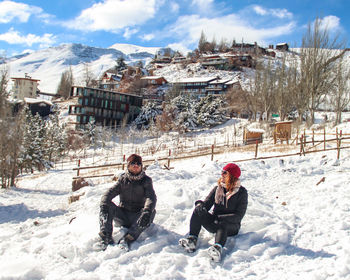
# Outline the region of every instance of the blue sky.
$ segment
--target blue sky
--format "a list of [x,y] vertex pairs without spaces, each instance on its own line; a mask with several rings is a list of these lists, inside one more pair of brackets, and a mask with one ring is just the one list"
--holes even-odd
[[8,57],[30,50],[36,50],[66,43],[76,43],[105,48],[117,43],[133,44],[148,47],[162,47],[169,46],[184,52],[195,49],[202,30],[210,42],[214,38],[219,43],[222,39],[230,43],[234,39],[239,42],[243,41],[251,43],[256,42],[262,46],[284,42],[288,42],[293,47],[300,46],[302,36],[308,23],[319,17],[328,28],[331,34],[340,34],[341,38],[348,40],[350,29],[350,19],[349,14],[350,0],[293,0],[289,1],[271,0],[182,0],[178,1],[166,0],[60,0],[53,1],[45,0],[27,0],[25,1],[0,1],[0,54]]

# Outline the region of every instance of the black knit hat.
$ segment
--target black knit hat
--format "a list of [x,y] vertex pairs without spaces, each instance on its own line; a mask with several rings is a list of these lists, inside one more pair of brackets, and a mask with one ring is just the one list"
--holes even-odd
[[130,155],[127,159],[127,163],[130,164],[131,162],[140,163],[142,166],[142,157],[136,154],[134,154]]

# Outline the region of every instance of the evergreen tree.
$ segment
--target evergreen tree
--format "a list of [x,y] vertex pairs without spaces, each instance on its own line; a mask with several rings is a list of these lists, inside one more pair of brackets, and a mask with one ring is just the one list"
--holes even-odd
[[62,155],[66,149],[67,141],[67,135],[65,131],[65,126],[60,124],[58,116],[58,111],[55,110],[49,117],[49,118],[46,122],[45,129],[46,127],[44,143],[45,151],[45,157],[49,163],[53,160]]
[[43,154],[44,148],[44,144],[45,128],[44,123],[40,116],[37,114],[33,117],[31,113],[27,108],[26,117],[26,122],[24,130],[23,142],[21,160],[21,166],[27,170],[34,172],[35,167],[41,170],[45,166],[44,153]]
[[163,112],[162,111],[161,107],[154,102],[150,102],[143,106],[140,113],[134,121],[133,124],[137,126],[136,127],[140,129],[143,128],[149,128],[152,122],[155,122],[157,116],[161,114]]
[[118,72],[126,69],[127,67],[126,62],[125,64],[125,60],[123,56],[120,56],[116,61],[115,71],[116,70]]

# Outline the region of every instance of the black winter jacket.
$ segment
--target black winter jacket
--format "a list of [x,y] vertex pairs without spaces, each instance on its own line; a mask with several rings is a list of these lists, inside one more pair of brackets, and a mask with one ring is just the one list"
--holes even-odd
[[120,195],[120,202],[119,206],[129,211],[136,212],[143,210],[150,210],[151,212],[155,209],[157,198],[153,186],[152,179],[146,175],[140,180],[131,180],[126,176],[126,172],[119,177],[119,178],[116,184],[111,188],[102,196],[101,203],[101,207],[109,206],[112,201],[116,196]]
[[[224,205],[220,205],[215,203],[215,194],[217,187],[216,185],[209,194],[204,201],[204,206],[209,210],[214,205],[213,211],[213,215],[217,216],[219,221],[224,222],[228,224],[238,224],[240,228],[241,220],[242,220],[246,212],[248,201],[248,194],[246,189],[241,186],[238,192],[232,196],[226,202],[226,196],[225,196]],[[226,189],[224,189],[225,194],[226,194]]]

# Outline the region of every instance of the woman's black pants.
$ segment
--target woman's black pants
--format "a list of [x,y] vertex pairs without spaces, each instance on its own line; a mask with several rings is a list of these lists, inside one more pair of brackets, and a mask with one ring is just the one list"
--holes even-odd
[[237,234],[239,230],[239,225],[234,224],[230,224],[223,222],[218,222],[215,215],[207,212],[199,216],[196,211],[194,211],[191,218],[190,223],[190,235],[198,236],[200,232],[202,226],[208,231],[215,234],[215,243],[221,244],[223,247],[225,244],[228,236],[232,236]]

